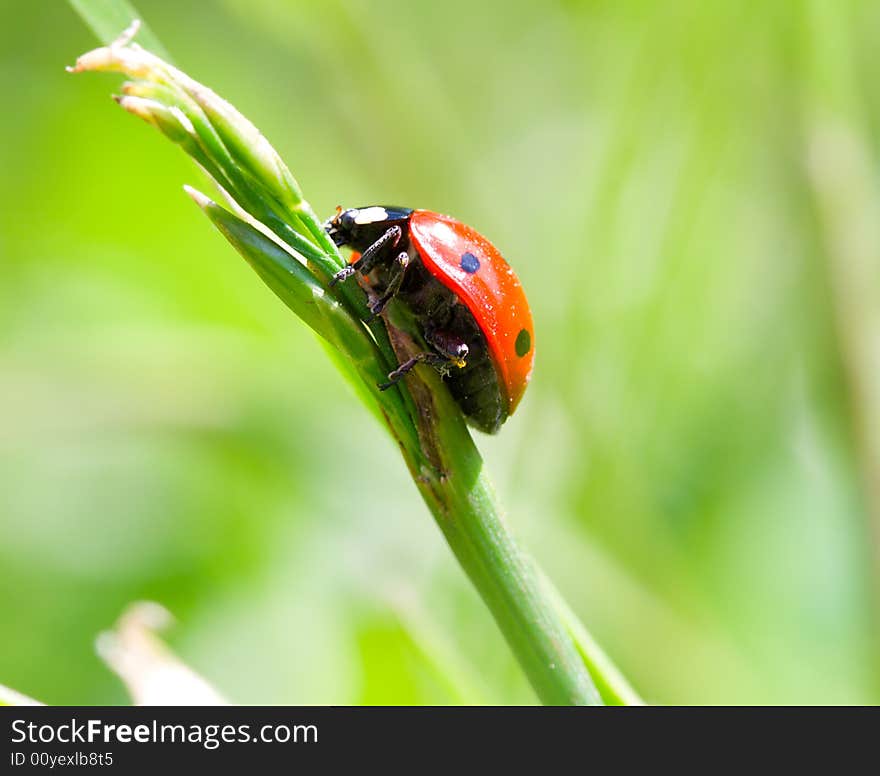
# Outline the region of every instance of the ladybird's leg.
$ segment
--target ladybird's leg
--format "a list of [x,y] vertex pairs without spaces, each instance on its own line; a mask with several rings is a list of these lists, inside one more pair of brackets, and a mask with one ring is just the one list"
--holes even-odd
[[402,231],[400,226],[395,225],[390,228],[362,253],[360,257],[352,266],[356,272],[366,275],[376,266],[388,257],[389,252],[399,245],[402,235]]
[[384,293],[368,307],[372,313],[370,320],[382,313],[388,303],[398,292],[404,279],[406,270],[410,260],[408,252],[404,251],[399,253],[396,258],[392,277]]
[[336,273],[330,282],[330,287],[359,272],[366,275],[381,261],[387,256],[387,252],[398,245],[402,236],[401,227],[396,225],[391,227],[386,231],[371,245],[363,252],[358,260]]
[[461,338],[444,331],[437,329],[424,332],[426,341],[439,352],[432,352],[420,353],[406,361],[388,375],[389,382],[378,385],[380,390],[385,390],[396,383],[419,363],[425,363],[435,367],[444,377],[449,371],[450,367],[464,368],[469,351],[468,345]]
[[419,353],[402,364],[396,369],[388,374],[388,382],[379,384],[378,389],[383,392],[398,382],[419,363],[426,363],[441,369],[448,363],[448,359],[444,356],[433,353],[424,352],[426,353]]

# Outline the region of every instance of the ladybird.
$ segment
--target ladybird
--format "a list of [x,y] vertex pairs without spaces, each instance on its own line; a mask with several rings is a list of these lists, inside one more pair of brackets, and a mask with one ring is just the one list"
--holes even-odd
[[334,276],[331,285],[360,273],[371,296],[370,313],[380,315],[394,297],[407,307],[430,350],[412,357],[388,375],[389,382],[379,386],[384,390],[405,376],[417,363],[426,363],[437,368],[469,423],[483,432],[494,433],[515,410],[530,379],[534,357],[534,334],[531,313],[520,281],[496,248],[476,230],[450,217],[426,210],[379,206],[341,209],[324,226],[336,245],[353,249],[351,263]]

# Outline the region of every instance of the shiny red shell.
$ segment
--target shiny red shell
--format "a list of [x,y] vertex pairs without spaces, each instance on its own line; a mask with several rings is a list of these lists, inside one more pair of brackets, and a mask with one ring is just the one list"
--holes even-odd
[[486,338],[491,358],[498,374],[500,388],[506,392],[508,415],[513,413],[530,380],[534,358],[534,331],[530,309],[520,282],[512,269],[493,245],[474,229],[450,217],[425,210],[414,210],[409,219],[410,237],[427,271],[452,292],[469,310]]

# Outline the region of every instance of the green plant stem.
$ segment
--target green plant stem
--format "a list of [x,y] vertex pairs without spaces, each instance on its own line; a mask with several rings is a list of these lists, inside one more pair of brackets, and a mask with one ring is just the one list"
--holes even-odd
[[[554,601],[531,560],[522,553],[505,524],[496,496],[483,470],[483,462],[458,409],[435,372],[428,367],[419,367],[409,386],[420,412],[417,421],[420,444],[417,451],[403,449],[408,465],[423,498],[456,557],[488,607],[541,701],[548,705],[595,705],[603,703],[591,676]],[[405,333],[393,329],[393,342],[401,359],[419,348]]]
[[[395,302],[388,317],[363,324],[364,295],[355,285],[328,287],[328,277],[345,262],[300,192],[299,186],[278,155],[252,124],[213,92],[123,36],[104,48],[82,55],[73,71],[119,71],[133,78],[118,101],[125,109],[149,122],[194,158],[227,195],[235,214],[192,189],[189,193],[215,225],[278,297],[323,339],[334,360],[373,414],[382,421],[400,448],[415,483],[451,549],[490,610],[542,703],[558,705],[638,702],[638,698],[512,538],[463,417],[436,371],[420,365],[395,387],[384,392],[377,389],[391,367],[425,348],[418,333],[394,322]],[[78,0],[76,8],[90,7],[86,20],[92,25],[110,0]]]
[[[386,411],[385,420],[402,451],[421,494],[453,552],[489,608],[542,702],[555,705],[594,704],[602,702],[575,642],[553,598],[531,561],[519,550],[504,522],[495,494],[483,472],[483,462],[457,408],[432,369],[424,368],[410,378],[410,390],[416,393],[418,437],[413,435],[410,427]],[[348,317],[339,316],[305,268],[251,226],[191,189],[190,195],[277,295],[324,339],[352,356],[363,354],[352,362],[365,374],[362,383],[373,387],[384,375],[375,369],[375,359]],[[395,344],[403,358],[418,347],[403,331],[395,330]],[[289,278],[299,275],[302,281],[294,286]],[[377,396],[362,397],[372,406]],[[335,323],[345,321],[344,329]]]
[[[482,471],[482,462],[475,453],[472,461],[448,475],[429,479],[419,483],[421,493],[454,554],[488,607],[541,701],[548,705],[598,705],[603,702],[572,639],[528,558],[523,555],[506,526],[493,490]],[[470,477],[471,470],[475,470],[475,478]]]
[[624,706],[634,706],[645,705],[643,701],[616,666],[589,633],[582,623],[550,581],[536,567],[536,572],[540,575],[545,589],[555,608],[558,615],[562,620],[594,682],[603,702],[607,705]]

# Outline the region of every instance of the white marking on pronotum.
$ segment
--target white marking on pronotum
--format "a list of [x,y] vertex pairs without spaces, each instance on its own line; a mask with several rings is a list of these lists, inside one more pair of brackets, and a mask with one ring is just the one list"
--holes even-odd
[[363,209],[359,211],[355,219],[355,223],[359,225],[366,225],[386,220],[388,217],[387,211],[382,207],[376,206]]

